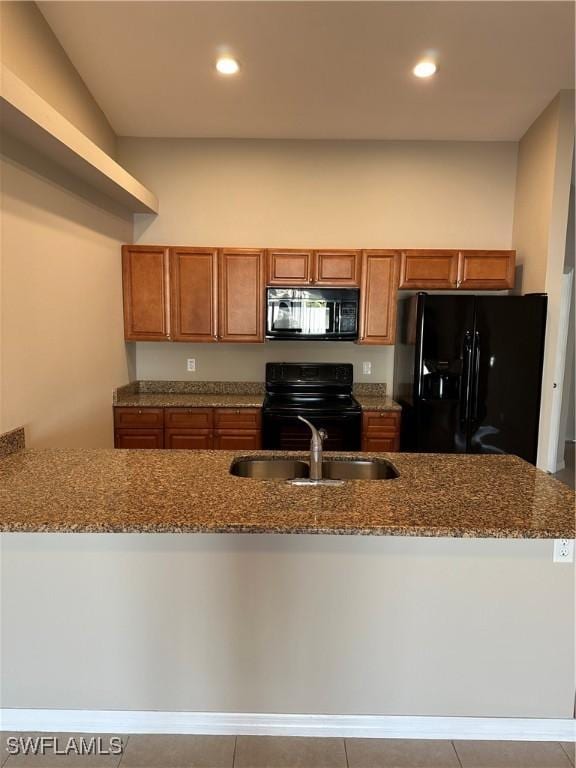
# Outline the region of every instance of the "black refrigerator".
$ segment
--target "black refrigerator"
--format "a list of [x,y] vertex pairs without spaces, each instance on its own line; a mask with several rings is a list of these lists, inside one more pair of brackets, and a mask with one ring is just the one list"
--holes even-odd
[[547,297],[542,294],[521,296],[465,295],[432,295],[421,293],[399,302],[399,337],[395,351],[394,396],[403,406],[401,450],[418,452],[514,454],[534,464],[536,460],[547,303]]

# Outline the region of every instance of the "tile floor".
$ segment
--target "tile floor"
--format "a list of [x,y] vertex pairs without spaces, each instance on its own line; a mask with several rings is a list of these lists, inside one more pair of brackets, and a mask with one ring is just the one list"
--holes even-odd
[[[9,734],[2,735],[0,765],[4,768],[14,768],[18,766],[35,766],[39,768],[141,768],[575,768],[575,743],[538,742],[432,741],[422,740],[228,736],[143,735],[123,736],[125,748],[122,756],[22,756],[7,756],[6,741]],[[69,734],[59,734],[59,746],[67,743]]]

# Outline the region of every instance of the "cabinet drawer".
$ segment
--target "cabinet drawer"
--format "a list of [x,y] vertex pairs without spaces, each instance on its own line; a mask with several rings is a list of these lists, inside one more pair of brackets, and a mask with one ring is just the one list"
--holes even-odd
[[115,448],[126,449],[162,449],[164,446],[164,433],[163,429],[117,429],[115,432],[115,441],[114,439]]
[[248,408],[242,409],[223,408],[214,410],[214,428],[221,430],[259,430],[261,422],[261,410]]
[[214,448],[220,450],[257,450],[261,448],[261,435],[259,431],[250,431],[246,430],[234,433],[226,432],[216,432],[214,436]]
[[209,408],[167,408],[165,411],[164,423],[165,427],[170,429],[179,428],[195,429],[210,430],[213,425],[213,409]]
[[116,428],[143,428],[162,428],[164,424],[164,410],[160,408],[117,407],[114,410],[114,423]]
[[399,432],[400,424],[400,413],[387,411],[371,411],[363,413],[363,434],[367,437],[383,435],[389,435],[393,436]]
[[364,438],[362,444],[362,450],[366,452],[397,452],[399,449],[399,436],[394,437],[374,437]]
[[164,435],[164,447],[168,449],[208,450],[213,447],[212,431],[208,430],[168,429],[166,429]]

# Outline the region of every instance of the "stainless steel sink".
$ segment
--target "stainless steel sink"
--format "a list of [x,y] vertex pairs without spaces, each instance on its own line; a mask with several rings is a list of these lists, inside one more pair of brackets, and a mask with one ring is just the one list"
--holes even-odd
[[388,461],[384,459],[348,458],[325,458],[323,462],[322,473],[324,478],[338,480],[381,480],[398,478],[399,474],[395,467]]
[[269,456],[250,456],[235,459],[230,468],[230,474],[240,477],[264,480],[280,480],[295,481],[295,484],[308,485],[333,485],[346,480],[380,480],[393,479],[399,476],[398,471],[388,460],[376,458],[324,458],[322,465],[322,480],[309,480],[309,464],[302,460],[289,458]]
[[263,480],[287,480],[308,477],[309,473],[309,468],[307,463],[296,459],[256,456],[254,457],[245,457],[234,460],[230,468],[230,474],[241,477]]

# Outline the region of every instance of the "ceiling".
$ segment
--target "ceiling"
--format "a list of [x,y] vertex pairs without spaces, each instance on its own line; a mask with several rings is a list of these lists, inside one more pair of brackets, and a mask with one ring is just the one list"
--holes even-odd
[[[40,9],[117,133],[122,136],[247,138],[517,140],[561,88],[574,88],[574,6],[572,2],[313,2],[213,2],[79,2],[73,1],[38,2]],[[427,52],[436,51],[439,69],[431,80],[419,80],[410,73],[415,63]],[[240,60],[241,72],[228,80],[217,74],[213,66],[219,52],[230,52]]]

